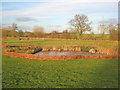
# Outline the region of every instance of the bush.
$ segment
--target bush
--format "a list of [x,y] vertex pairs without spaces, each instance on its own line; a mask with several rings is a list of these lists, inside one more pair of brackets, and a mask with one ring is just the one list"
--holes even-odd
[[110,40],[118,40],[118,31],[113,29],[110,31]]
[[86,35],[82,35],[81,34],[80,39],[85,40],[91,40],[95,39],[93,34],[84,34]]

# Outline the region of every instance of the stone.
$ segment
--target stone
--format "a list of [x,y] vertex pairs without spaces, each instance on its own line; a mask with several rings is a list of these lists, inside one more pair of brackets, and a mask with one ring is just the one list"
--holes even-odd
[[50,50],[46,48],[42,48],[42,51],[46,51],[45,52]]
[[73,48],[70,48],[69,51],[74,51]]
[[47,49],[43,48],[42,47],[42,51],[45,51]]
[[78,51],[81,51],[81,49],[82,48],[78,47]]
[[55,51],[57,50],[54,46],[52,50]]
[[62,49],[58,49],[59,53],[61,50]]
[[96,50],[92,48],[92,49],[89,50],[89,53],[94,53],[92,54],[96,53]]
[[72,47],[72,51],[75,51],[74,47],[73,49]]
[[76,51],[81,51],[81,48],[80,47],[76,47],[75,50]]
[[77,47],[76,46],[75,51],[77,51]]
[[66,48],[62,49],[65,51],[68,51],[68,49]]

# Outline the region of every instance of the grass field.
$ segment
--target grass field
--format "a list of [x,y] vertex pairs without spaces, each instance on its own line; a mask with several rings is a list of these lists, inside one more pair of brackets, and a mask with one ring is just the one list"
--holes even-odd
[[118,61],[117,59],[111,60],[113,59],[89,59],[71,60],[63,60],[59,61],[53,60],[34,60],[26,59],[16,58],[5,56],[3,54],[2,65],[2,73],[3,79],[2,84],[3,82],[3,88],[45,88],[117,88],[118,86]]
[[[5,56],[3,54],[2,62],[3,76],[3,80],[2,85],[3,83],[3,88],[51,88],[99,88],[114,88],[118,87],[118,60],[116,59],[89,59],[69,60],[34,60],[17,58]],[[17,45],[28,45],[45,47],[48,46],[52,47],[57,46],[84,46],[99,47],[112,49],[113,48],[118,48],[118,42],[109,41],[93,40],[67,40],[55,39],[43,40],[39,38],[31,38],[28,40],[19,40],[19,38],[3,38],[2,44]]]
[[[102,35],[100,34],[94,34],[93,37],[96,38],[101,38]],[[104,37],[105,40],[109,40],[110,35],[109,34],[105,34]],[[70,37],[76,36],[79,37],[81,35],[77,34],[70,34]],[[24,33],[24,36],[28,36],[30,34],[28,33]],[[84,38],[86,35],[90,35],[88,34],[83,34]],[[57,34],[60,36],[64,35],[61,33],[62,34]],[[47,36],[50,37],[52,36]]]
[[3,39],[3,44],[8,43],[6,44],[15,45],[28,45],[43,46],[70,46],[74,45],[81,46],[85,46],[100,47],[104,47],[108,48],[113,47],[118,47],[118,43],[117,42],[109,41],[104,41],[90,40],[64,40],[56,39],[58,40],[54,39],[48,40],[44,40],[32,38],[29,39],[31,40],[20,40],[17,38],[6,38],[8,39]]

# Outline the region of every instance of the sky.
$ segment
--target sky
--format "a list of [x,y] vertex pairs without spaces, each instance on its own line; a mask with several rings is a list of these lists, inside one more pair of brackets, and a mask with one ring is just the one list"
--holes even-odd
[[53,31],[56,30],[60,32],[67,29],[69,30],[69,26],[70,27],[68,22],[72,19],[73,19],[75,14],[84,14],[88,16],[89,21],[93,22],[92,23],[92,31],[95,33],[99,33],[98,26],[100,23],[100,22],[104,21],[105,24],[117,24],[118,12],[118,2],[114,0],[110,0],[110,2],[94,2],[96,1],[88,2],[84,2],[69,0],[70,1],[62,0],[61,1],[55,0],[51,0],[51,2],[47,1],[48,0],[38,2],[34,1],[28,2],[16,2],[13,0],[10,2],[8,2],[4,0],[2,3],[2,8],[0,8],[0,14],[2,11],[2,21],[2,27],[5,27],[10,26],[14,23],[18,25],[18,29],[22,29],[24,31],[26,30],[31,32],[32,31],[34,26],[41,26],[45,28],[45,32],[47,32],[48,33]]

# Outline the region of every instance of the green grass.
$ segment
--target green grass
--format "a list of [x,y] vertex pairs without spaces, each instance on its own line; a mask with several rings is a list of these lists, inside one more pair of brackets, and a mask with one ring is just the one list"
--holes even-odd
[[118,86],[118,60],[116,59],[88,59],[70,60],[34,60],[17,58],[5,56],[3,54],[2,65],[2,73],[3,78],[2,85],[3,83],[3,88],[44,88],[117,88]]
[[28,36],[30,34],[28,33],[24,33],[24,36]]
[[[94,38],[98,38],[96,39],[101,38],[102,34],[92,34],[94,37]],[[109,34],[105,34],[104,37],[105,40],[109,40],[110,39],[110,35]],[[77,36],[79,38],[80,35],[78,34],[71,34],[71,38],[73,36]],[[85,37],[91,34],[83,34],[82,36]],[[61,33],[61,35],[62,35],[62,34]]]
[[[95,39],[96,38],[100,38],[101,36],[101,34],[94,34]],[[108,39],[109,39],[110,35],[109,34],[105,34],[105,38]]]
[[86,46],[97,47],[101,46],[99,47],[104,47],[108,48],[113,47],[118,47],[118,43],[110,41],[103,41],[89,40],[59,40],[61,39],[55,40],[56,39],[50,40],[40,40],[42,39],[34,40],[20,40],[17,38],[11,38],[13,39],[9,38],[7,39],[3,39],[3,44],[6,43],[7,43],[11,45],[29,45],[44,46],[70,46],[74,45],[81,46]]

